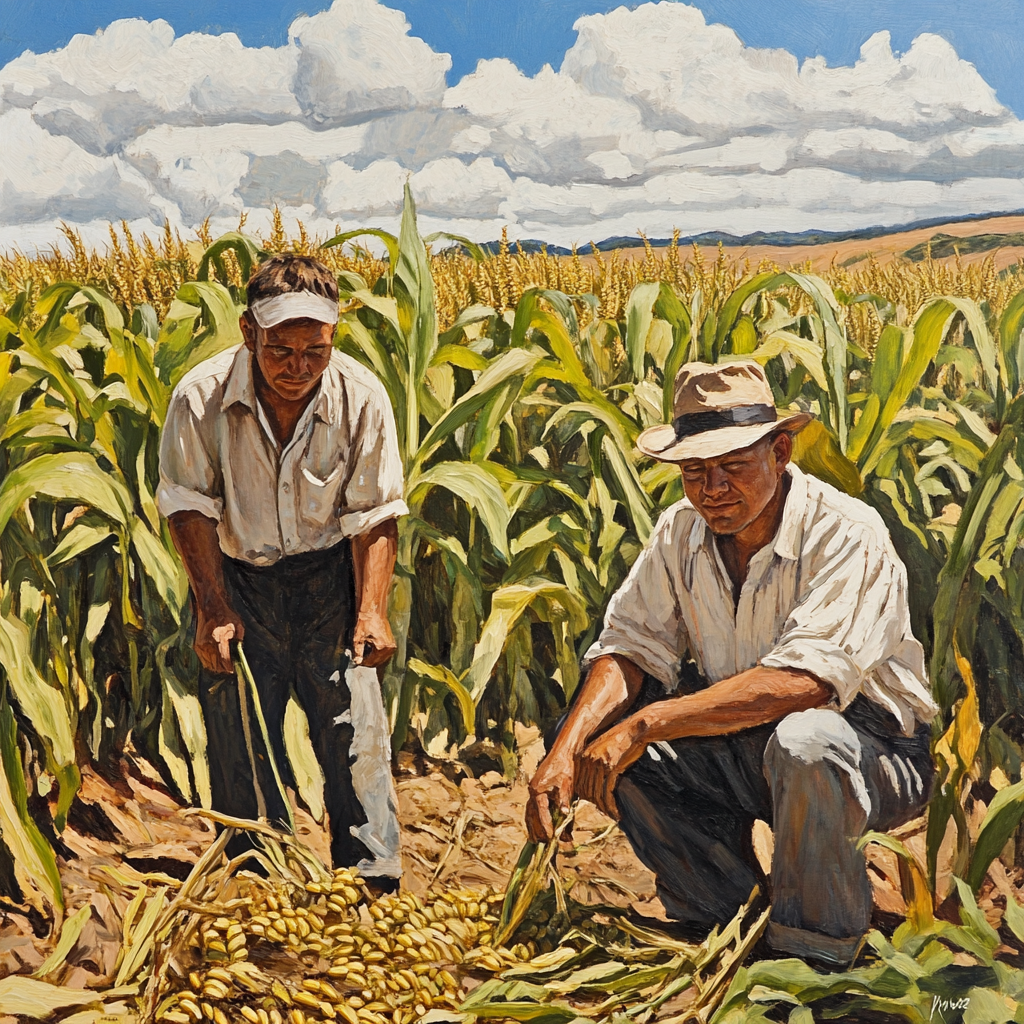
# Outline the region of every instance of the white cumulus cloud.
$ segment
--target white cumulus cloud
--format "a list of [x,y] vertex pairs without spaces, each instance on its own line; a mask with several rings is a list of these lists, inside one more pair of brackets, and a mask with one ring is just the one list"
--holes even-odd
[[251,228],[266,223],[274,206],[316,231],[397,224],[404,184],[411,182],[424,226],[490,240],[506,225],[513,237],[540,237],[563,245],[643,230],[655,236],[706,231],[841,230],[921,219],[1024,208],[1024,124],[1005,108],[979,72],[938,35],[921,34],[905,53],[895,53],[885,31],[870,37],[851,66],[829,67],[821,57],[800,61],[790,52],[747,47],[726,25],[708,25],[700,11],[681,2],[650,3],[578,19],[576,41],[559,65],[528,76],[507,59],[485,60],[458,82],[446,82],[452,60],[412,34],[404,15],[375,0],[336,0],[327,11],[293,21],[283,47],[246,47],[233,33],[176,35],[167,21],[121,20],[49,54],[26,53],[0,69],[0,246],[56,241],[59,221],[70,221],[101,241],[108,220],[190,229],[210,217],[215,231],[229,229],[244,212]]

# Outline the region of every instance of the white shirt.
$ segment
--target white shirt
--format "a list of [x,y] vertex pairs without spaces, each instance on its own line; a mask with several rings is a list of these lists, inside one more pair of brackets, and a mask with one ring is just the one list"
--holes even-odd
[[230,557],[257,565],[270,565],[285,556],[330,548],[348,537],[363,534],[383,521],[408,513],[403,497],[403,472],[392,408],[382,384],[367,368],[335,350],[316,394],[302,414],[288,443],[281,449],[254,392],[250,350],[240,345],[203,362],[185,375],[174,389],[162,435],[157,506],[164,516],[191,509],[217,521],[221,550]]
[[606,654],[621,654],[674,691],[683,658],[691,658],[710,684],[757,666],[804,670],[832,688],[840,710],[861,693],[893,713],[908,736],[919,722],[929,722],[937,712],[926,676],[923,649],[910,630],[907,575],[880,516],[866,504],[790,466],[791,484],[776,537],[753,556],[738,601],[734,603],[732,583],[709,527],[686,499],[665,510],[649,543],[610,602],[602,632],[585,656],[586,665]]

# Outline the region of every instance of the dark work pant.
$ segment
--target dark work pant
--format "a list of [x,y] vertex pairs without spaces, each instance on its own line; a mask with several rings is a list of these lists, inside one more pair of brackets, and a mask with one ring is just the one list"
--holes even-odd
[[[668,914],[676,920],[708,929],[728,922],[763,878],[751,842],[752,825],[759,817],[773,827],[775,844],[770,884],[772,911],[768,939],[775,948],[800,956],[814,955],[840,963],[850,958],[869,923],[872,901],[865,860],[856,842],[868,829],[888,830],[922,812],[929,798],[933,773],[927,725],[906,738],[891,714],[861,695],[843,712],[823,707],[792,714],[777,722],[728,735],[655,743],[621,776],[615,791],[621,826],[637,855],[657,875],[657,890]],[[631,712],[666,695],[660,684],[649,678]]]
[[[243,648],[257,687],[275,759],[285,785],[295,786],[283,741],[284,712],[293,691],[308,717],[311,742],[325,776],[325,805],[330,818],[332,860],[336,866],[353,866],[370,852],[350,832],[350,827],[365,824],[366,817],[353,789],[350,768],[350,693],[344,680],[355,617],[355,599],[351,548],[347,541],[327,551],[302,553],[263,568],[227,558],[223,559],[227,597],[245,625]],[[288,816],[271,768],[249,690],[241,690],[235,677],[203,670],[200,675],[199,694],[207,731],[213,808],[236,817],[257,818],[263,812],[271,823],[284,823]],[[251,847],[249,836],[237,835],[227,850],[231,856]],[[256,767],[255,779],[251,766],[249,744]]]

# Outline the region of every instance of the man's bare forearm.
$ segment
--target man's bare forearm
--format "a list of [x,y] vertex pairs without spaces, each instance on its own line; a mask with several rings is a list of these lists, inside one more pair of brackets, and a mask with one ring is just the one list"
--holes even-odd
[[624,656],[610,655],[598,658],[591,667],[578,698],[573,705],[551,752],[564,752],[573,757],[582,750],[591,738],[619,719],[622,713],[632,705],[640,691],[643,678],[643,671]]
[[355,588],[359,613],[377,613],[386,618],[397,549],[397,520],[390,519],[379,524],[365,534],[352,537],[352,544]]
[[219,543],[216,521],[195,511],[183,511],[172,514],[167,520],[172,539],[184,565],[196,602],[204,610],[221,608],[228,605],[224,579],[223,556]]
[[694,693],[657,702],[640,710],[623,724],[629,728],[638,743],[646,744],[690,737],[723,735],[774,722],[792,713],[824,705],[834,696],[833,691],[815,677],[799,671],[758,666],[721,681]]

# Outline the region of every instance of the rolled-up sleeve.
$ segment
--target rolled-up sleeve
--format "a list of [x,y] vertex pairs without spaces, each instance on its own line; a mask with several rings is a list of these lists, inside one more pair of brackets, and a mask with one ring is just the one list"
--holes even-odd
[[349,537],[365,534],[383,522],[407,514],[408,508],[404,500],[404,476],[393,411],[383,388],[379,386],[371,392],[363,410],[353,442],[355,450],[351,473],[344,491],[338,524],[343,535]]
[[626,657],[646,673],[658,679],[670,690],[678,684],[679,665],[686,648],[685,630],[667,559],[673,556],[667,538],[667,523],[662,521],[648,545],[637,559],[627,577],[609,603],[602,632],[584,656],[583,664],[586,669],[599,657],[616,654]]
[[806,672],[833,688],[841,710],[850,704],[873,673],[908,660],[905,649],[911,636],[906,571],[890,546],[868,530],[852,528],[838,549],[817,566],[801,601],[793,608],[773,649],[760,660],[765,667],[788,668]]
[[159,512],[166,517],[182,511],[194,511],[219,522],[223,511],[223,500],[219,490],[220,475],[203,436],[200,420],[187,393],[176,391],[172,396],[161,438],[160,453],[160,478],[156,499]]

